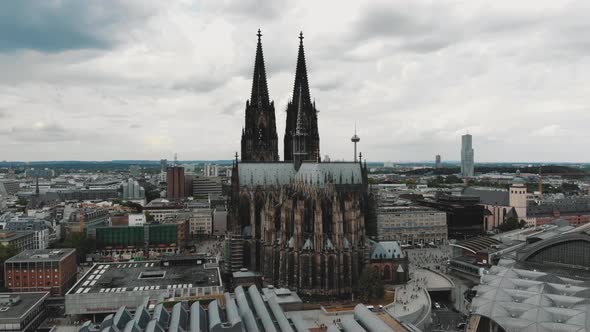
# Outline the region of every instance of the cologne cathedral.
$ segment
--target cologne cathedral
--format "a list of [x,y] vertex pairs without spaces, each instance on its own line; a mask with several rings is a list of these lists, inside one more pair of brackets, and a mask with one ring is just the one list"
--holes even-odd
[[274,103],[270,100],[264,62],[260,31],[259,30],[250,100],[246,102],[245,119],[241,143],[241,161],[235,160],[232,172],[229,223],[230,231],[243,239],[243,267],[262,273],[266,283],[295,290],[304,295],[336,296],[350,294],[366,261],[365,216],[368,192],[367,167],[360,162],[321,162],[318,126],[318,111],[310,96],[302,33],[299,37],[299,47],[292,98],[286,108],[286,131],[284,135],[284,161],[279,161]]

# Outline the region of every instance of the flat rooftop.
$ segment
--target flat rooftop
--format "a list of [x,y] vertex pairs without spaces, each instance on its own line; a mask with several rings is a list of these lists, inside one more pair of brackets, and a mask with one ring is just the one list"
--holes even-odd
[[61,249],[38,249],[26,250],[6,260],[6,262],[12,263],[19,262],[56,262],[60,261],[74,253],[76,249],[70,248],[65,248]]
[[116,293],[149,290],[202,287],[221,286],[219,268],[206,268],[204,264],[181,265],[163,266],[164,262],[158,261],[141,261],[143,262],[95,264],[67,294],[96,293]]
[[49,293],[47,292],[38,292],[34,293],[0,293],[0,302],[4,302],[9,296],[15,297],[19,296],[19,301],[15,304],[12,305],[0,304],[0,322],[3,320],[8,320],[19,319],[24,316],[32,309],[45,299]]

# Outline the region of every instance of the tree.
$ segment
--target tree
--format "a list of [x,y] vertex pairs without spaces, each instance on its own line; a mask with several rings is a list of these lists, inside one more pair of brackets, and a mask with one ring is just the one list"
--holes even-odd
[[26,206],[28,203],[27,199],[26,199],[23,197],[19,197],[17,201],[16,200],[16,204],[22,206]]
[[69,234],[62,243],[57,245],[57,247],[66,248],[75,248],[79,263],[85,262],[86,255],[95,251],[96,247],[96,243],[95,238],[89,237],[85,234],[77,232]]
[[522,222],[519,222],[517,213],[516,213],[514,206],[507,214],[504,223],[501,224],[498,228],[500,231],[505,232],[521,228],[522,226]]
[[0,244],[0,262],[3,266],[5,260],[6,260],[12,257],[17,254],[17,250],[15,246],[13,245],[4,245]]
[[378,269],[371,266],[365,266],[362,272],[358,283],[355,291],[361,300],[368,302],[372,299],[381,298],[384,294],[384,283],[381,277],[380,273]]
[[155,221],[155,218],[150,212],[146,211],[145,213],[146,221],[147,223],[151,223]]

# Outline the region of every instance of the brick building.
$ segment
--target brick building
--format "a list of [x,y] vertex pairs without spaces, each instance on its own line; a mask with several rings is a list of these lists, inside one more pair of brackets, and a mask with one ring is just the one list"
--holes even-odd
[[76,281],[77,267],[75,249],[67,248],[62,249],[42,250],[26,250],[12,257],[5,261],[4,265],[5,287],[14,292],[34,292],[45,291],[50,292],[50,296],[63,296]]
[[183,167],[176,166],[172,166],[167,168],[167,198],[172,199],[181,199],[185,197],[185,176]]

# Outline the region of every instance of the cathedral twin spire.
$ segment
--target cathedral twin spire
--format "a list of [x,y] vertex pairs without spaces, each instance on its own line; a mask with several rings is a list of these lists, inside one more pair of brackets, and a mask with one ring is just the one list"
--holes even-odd
[[[263,56],[260,30],[258,30],[258,39],[252,86],[251,97],[246,106],[246,114],[245,125],[242,135],[242,161],[278,161],[278,152],[274,102],[270,101]],[[285,161],[294,161],[294,148],[296,132],[304,132],[310,138],[303,141],[302,150],[306,152],[304,156],[305,160],[319,161],[319,135],[317,125],[317,112],[314,102],[312,105],[309,89],[303,44],[303,33],[299,35],[300,41],[292,100],[288,104],[286,126],[284,141]]]
[[278,139],[276,131],[276,125],[274,103],[270,101],[267,82],[261,40],[262,33],[258,30],[258,39],[254,69],[252,84],[251,98],[246,104],[246,112],[245,126],[242,134],[241,149],[242,161],[278,161]]

